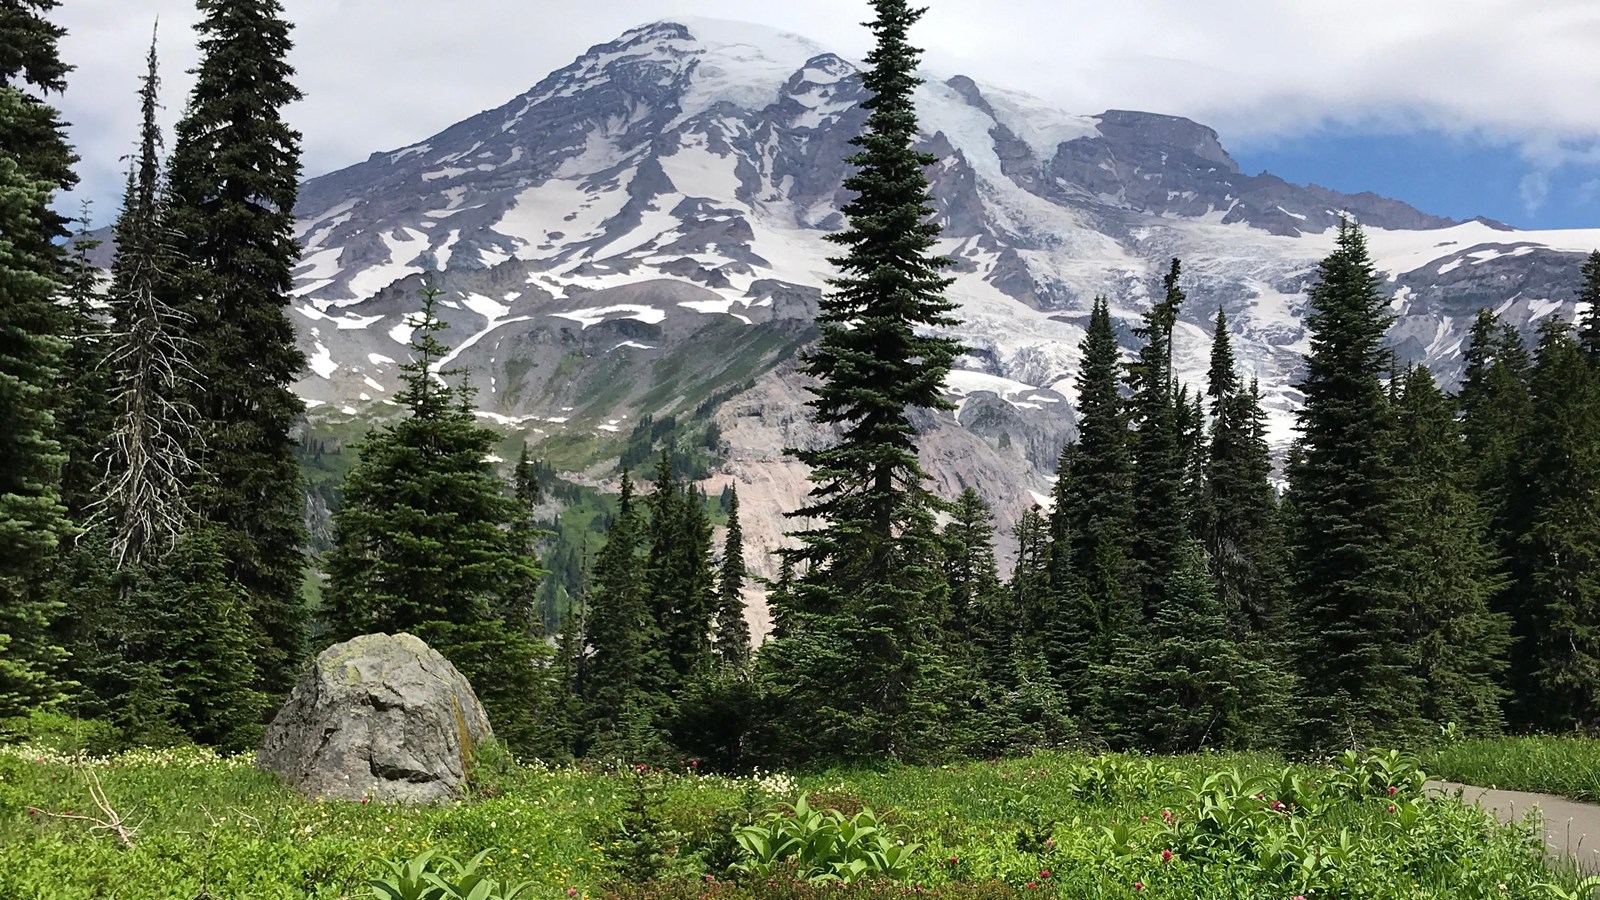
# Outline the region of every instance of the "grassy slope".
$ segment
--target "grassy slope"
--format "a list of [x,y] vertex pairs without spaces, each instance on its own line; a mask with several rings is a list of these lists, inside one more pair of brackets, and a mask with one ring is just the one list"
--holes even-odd
[[[85,770],[36,750],[0,750],[0,896],[136,900],[205,896],[259,900],[357,896],[363,880],[379,873],[374,858],[408,856],[428,846],[462,857],[492,846],[493,874],[536,882],[534,897],[601,896],[622,805],[639,777],[577,771],[503,768],[490,783],[499,797],[426,809],[301,801],[243,761],[222,761],[195,751],[139,752]],[[1209,827],[1190,791],[1221,769],[1281,778],[1283,763],[1265,756],[1211,756],[1153,761],[1045,754],[1022,760],[931,768],[837,771],[802,777],[650,776],[645,782],[667,837],[669,873],[693,879],[731,852],[726,829],[746,809],[764,809],[803,790],[848,812],[870,804],[927,846],[913,873],[918,884],[999,879],[1025,896],[1204,898],[1264,897],[1290,900],[1300,889],[1262,843],[1206,861],[1194,856]],[[1536,847],[1512,831],[1494,828],[1479,814],[1448,802],[1421,802],[1413,819],[1387,812],[1388,798],[1340,801],[1294,825],[1247,799],[1255,822],[1272,821],[1279,833],[1303,827],[1299,840],[1337,855],[1341,839],[1350,847],[1328,887],[1314,897],[1415,898],[1542,897],[1545,873]],[[30,814],[29,808],[94,815],[84,778],[98,776],[113,807],[139,826],[134,849],[122,851],[110,837],[90,835],[87,823]],[[1294,774],[1325,781],[1327,770],[1295,769]],[[1170,845],[1181,851],[1169,862],[1160,853]],[[1165,826],[1162,813],[1169,812],[1180,825]],[[1277,790],[1263,782],[1246,792]]]
[[1443,779],[1477,786],[1557,795],[1588,802],[1600,802],[1600,741],[1572,736],[1529,736],[1465,741],[1444,746],[1427,756],[1426,767],[1430,774]]

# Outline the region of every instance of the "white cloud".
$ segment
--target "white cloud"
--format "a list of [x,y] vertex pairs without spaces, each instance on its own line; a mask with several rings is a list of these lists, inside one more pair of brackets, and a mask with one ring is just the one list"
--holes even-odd
[[1535,214],[1545,203],[1549,195],[1551,187],[1549,173],[1543,170],[1535,170],[1526,174],[1519,182],[1519,193],[1525,209],[1529,215]]
[[[932,71],[1020,89],[1084,113],[1124,107],[1189,116],[1218,129],[1230,145],[1279,139],[1334,124],[1394,130],[1440,129],[1519,143],[1536,173],[1600,154],[1600,4],[1585,0],[1345,0],[1334,14],[1327,4],[1278,0],[1128,0],[1099,4],[1064,4],[1056,0],[939,0],[913,34]],[[294,63],[307,99],[292,110],[293,121],[304,132],[307,174],[324,172],[420,139],[478,111],[501,104],[586,49],[642,22],[684,14],[750,19],[808,35],[851,56],[867,48],[866,0],[829,0],[753,5],[746,0],[595,0],[553,15],[549,5],[512,0],[284,0],[288,17],[296,23]],[[100,198],[117,195],[119,157],[132,143],[137,118],[134,94],[150,23],[161,15],[168,122],[181,110],[196,57],[190,28],[197,17],[191,0],[75,0],[58,10],[57,19],[71,30],[63,51],[79,68],[63,104],[84,160],[86,191]]]

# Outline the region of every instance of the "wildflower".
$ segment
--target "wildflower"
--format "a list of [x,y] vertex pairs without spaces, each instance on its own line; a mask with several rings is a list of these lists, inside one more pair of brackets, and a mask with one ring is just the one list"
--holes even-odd
[[1053,849],[1055,845],[1053,838],[1048,838],[1045,842],[1045,847]]
[[954,866],[958,865],[958,858],[955,856],[951,856],[948,861],[949,865]]
[[1396,786],[1392,785],[1388,787],[1388,794],[1392,797],[1396,795],[1398,790]]
[[1034,889],[1038,887],[1037,882],[1031,881],[1025,884],[1027,889]]
[[1396,807],[1392,804],[1387,807],[1388,813],[1392,814],[1396,812]]
[[1042,880],[1047,880],[1051,877],[1049,869],[1044,869],[1039,872],[1039,878]]
[[1170,863],[1173,857],[1173,852],[1169,849],[1164,849],[1162,852],[1162,859],[1164,863]]
[[567,894],[569,897],[576,896],[577,892],[575,888],[568,887]]
[[1133,884],[1133,889],[1136,891],[1141,891],[1144,889],[1144,885],[1142,881],[1135,881]]

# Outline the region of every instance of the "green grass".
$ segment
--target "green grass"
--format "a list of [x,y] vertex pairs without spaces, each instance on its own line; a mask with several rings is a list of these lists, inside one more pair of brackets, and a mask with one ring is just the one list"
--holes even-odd
[[1425,766],[1431,774],[1442,779],[1484,787],[1558,795],[1581,801],[1600,802],[1600,740],[1571,736],[1526,736],[1464,741],[1447,745],[1431,753],[1425,760]]
[[[1451,801],[1352,791],[1329,769],[1290,767],[1272,756],[1218,755],[1164,759],[1050,753],[1006,762],[744,777],[620,773],[500,765],[481,785],[481,799],[426,808],[301,800],[243,759],[221,759],[199,750],[139,751],[87,764],[35,748],[0,749],[0,896],[135,900],[204,897],[265,899],[363,897],[365,879],[379,874],[378,858],[409,857],[429,847],[462,859],[490,847],[489,873],[508,881],[532,879],[536,897],[605,896],[626,848],[617,828],[627,799],[645,788],[661,849],[664,885],[627,889],[627,897],[699,897],[706,875],[726,879],[731,827],[804,791],[817,803],[851,814],[868,805],[924,849],[914,860],[909,880],[950,897],[1161,898],[1365,898],[1554,898],[1540,882],[1572,883],[1544,868],[1537,840]],[[132,848],[64,814],[105,817],[90,800],[90,779],[98,779],[110,806],[136,827]],[[756,886],[718,888],[717,897],[801,896]],[[1269,804],[1286,796],[1299,803],[1281,812]]]

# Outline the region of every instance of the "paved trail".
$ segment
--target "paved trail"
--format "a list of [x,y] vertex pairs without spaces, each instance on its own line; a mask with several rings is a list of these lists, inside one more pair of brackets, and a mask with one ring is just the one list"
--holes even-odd
[[1579,802],[1558,796],[1482,788],[1446,782],[1428,782],[1427,789],[1433,793],[1451,795],[1461,792],[1463,801],[1490,811],[1502,822],[1520,821],[1532,807],[1539,807],[1542,813],[1547,849],[1551,855],[1573,860],[1588,871],[1600,872],[1600,805]]

